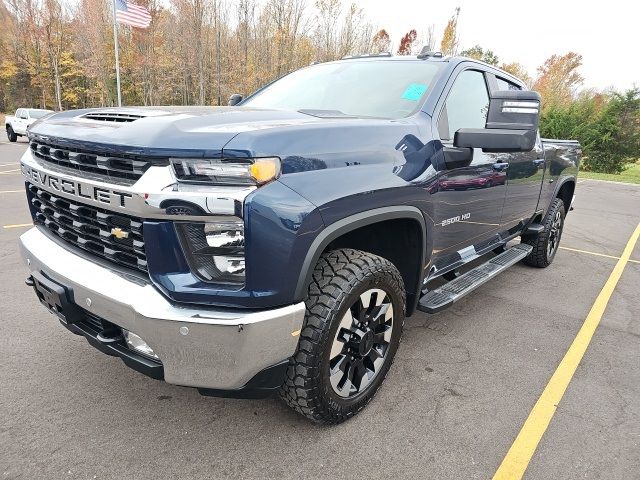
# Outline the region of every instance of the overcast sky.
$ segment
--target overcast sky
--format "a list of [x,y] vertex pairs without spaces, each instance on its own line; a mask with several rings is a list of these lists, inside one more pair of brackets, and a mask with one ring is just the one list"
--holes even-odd
[[583,65],[580,70],[585,79],[584,86],[604,89],[611,86],[621,89],[631,88],[634,83],[640,88],[640,0],[579,1],[575,0],[539,0],[535,2],[481,0],[352,0],[364,9],[371,23],[389,31],[395,51],[402,35],[414,27],[420,35],[424,34],[430,24],[434,24],[438,46],[445,25],[457,6],[461,7],[458,30],[462,49],[478,44],[493,51],[501,61],[522,63],[533,76],[537,67],[552,55],[574,51],[583,55]]

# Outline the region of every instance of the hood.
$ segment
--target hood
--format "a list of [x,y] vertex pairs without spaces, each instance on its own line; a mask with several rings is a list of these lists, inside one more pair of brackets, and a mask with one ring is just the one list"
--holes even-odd
[[276,110],[254,109],[243,107],[145,107],[141,108],[98,108],[60,112],[42,119],[31,126],[30,133],[44,141],[55,141],[64,144],[68,147],[87,148],[92,144],[106,150],[128,151],[138,154],[165,154],[171,151],[188,151],[211,155],[220,154],[223,147],[239,133],[287,126],[321,122],[323,120],[301,113]]
[[100,108],[70,111],[53,114],[33,124],[29,130],[29,135],[43,142],[70,149],[99,151],[103,154],[135,155],[161,157],[173,156],[180,157],[196,156],[242,158],[279,156],[283,163],[283,174],[356,165],[383,163],[394,164],[398,159],[397,147],[408,137],[418,135],[417,124],[411,119],[392,120],[333,116],[323,117],[290,111],[241,107],[143,107],[139,108]]

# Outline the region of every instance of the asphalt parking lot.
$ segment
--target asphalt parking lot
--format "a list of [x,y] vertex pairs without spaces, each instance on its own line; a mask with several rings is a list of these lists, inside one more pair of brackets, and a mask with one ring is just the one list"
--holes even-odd
[[[392,478],[485,479],[493,477],[589,314],[640,220],[640,187],[580,179],[575,210],[569,214],[561,246],[553,265],[543,271],[518,264],[442,313],[430,316],[418,313],[406,321],[403,341],[389,376],[373,402],[357,417],[336,427],[318,427],[291,412],[275,398],[260,401],[205,398],[192,389],[173,386],[144,377],[90,347],[83,338],[72,335],[47,313],[24,282],[27,270],[19,257],[17,239],[31,224],[17,163],[27,143],[7,144],[0,136],[0,290],[0,474],[3,479],[231,478]],[[640,479],[640,246],[638,242],[625,265],[593,337],[526,470],[525,479]]]

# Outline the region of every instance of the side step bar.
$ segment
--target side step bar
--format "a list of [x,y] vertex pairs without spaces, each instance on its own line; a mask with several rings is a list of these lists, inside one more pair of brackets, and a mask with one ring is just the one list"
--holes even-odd
[[417,309],[427,313],[436,313],[452,305],[453,303],[471,292],[481,285],[524,258],[532,251],[533,246],[525,244],[518,244],[469,271],[442,286],[430,291],[420,298]]
[[538,234],[543,232],[545,227],[541,224],[537,223],[531,223],[526,229],[524,233],[527,234]]

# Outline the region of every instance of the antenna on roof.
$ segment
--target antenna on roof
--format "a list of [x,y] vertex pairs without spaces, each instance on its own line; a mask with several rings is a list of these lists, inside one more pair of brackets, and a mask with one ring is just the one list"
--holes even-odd
[[418,59],[425,59],[431,57],[438,58],[442,58],[443,56],[444,55],[440,52],[436,52],[430,51],[429,46],[425,46],[417,56]]

